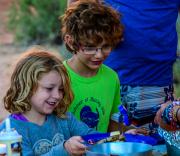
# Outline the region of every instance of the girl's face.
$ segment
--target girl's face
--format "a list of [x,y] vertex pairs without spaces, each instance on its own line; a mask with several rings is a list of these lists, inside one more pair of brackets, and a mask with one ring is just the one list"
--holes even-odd
[[30,111],[31,113],[40,115],[44,116],[47,114],[51,114],[58,104],[60,100],[62,100],[64,92],[63,89],[62,79],[57,71],[53,70],[48,73],[43,74],[41,78],[38,82],[38,87],[34,94],[33,95],[30,100],[32,106]]

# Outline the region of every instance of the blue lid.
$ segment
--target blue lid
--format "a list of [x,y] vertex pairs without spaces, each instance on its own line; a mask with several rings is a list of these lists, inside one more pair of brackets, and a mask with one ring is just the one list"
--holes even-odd
[[130,126],[131,125],[131,121],[130,121],[128,116],[126,115],[124,115],[123,120],[123,121],[126,126]]
[[126,109],[123,105],[119,105],[118,108],[119,110],[122,115],[127,115],[127,110]]
[[125,138],[126,143],[127,142],[131,142],[144,143],[152,145],[157,145],[157,143],[158,143],[156,139],[148,135],[149,136],[147,136],[140,134],[134,134],[136,135],[132,134],[125,134],[127,133],[124,134]]
[[97,142],[110,136],[110,133],[93,133],[95,134],[90,134],[82,136],[81,136],[85,142],[86,145],[91,145],[96,143]]
[[[119,105],[119,107],[118,108],[120,112],[123,117],[123,123],[127,126],[129,126],[131,124],[131,120],[130,122],[129,117],[126,109],[123,105]],[[121,115],[119,118],[119,122],[121,122]]]

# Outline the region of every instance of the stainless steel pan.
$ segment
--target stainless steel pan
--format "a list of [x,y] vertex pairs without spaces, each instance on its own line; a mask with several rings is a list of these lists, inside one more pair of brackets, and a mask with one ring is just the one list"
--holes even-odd
[[94,145],[90,146],[86,152],[86,156],[152,156],[152,151],[153,149],[151,145],[141,143],[127,142],[115,142],[111,143],[106,143]]

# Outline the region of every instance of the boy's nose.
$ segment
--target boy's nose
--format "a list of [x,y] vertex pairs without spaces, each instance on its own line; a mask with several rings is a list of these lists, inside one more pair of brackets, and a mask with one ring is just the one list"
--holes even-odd
[[102,48],[98,48],[96,52],[95,56],[99,58],[103,57],[104,54],[103,53]]

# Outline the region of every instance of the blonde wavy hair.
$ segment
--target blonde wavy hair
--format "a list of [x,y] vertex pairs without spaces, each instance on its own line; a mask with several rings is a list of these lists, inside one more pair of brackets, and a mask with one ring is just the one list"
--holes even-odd
[[55,110],[53,111],[58,117],[63,118],[65,117],[65,114],[69,106],[73,99],[73,94],[70,85],[70,81],[66,70],[63,64],[59,58],[51,52],[47,50],[42,47],[36,47],[38,46],[31,48],[22,54],[22,55],[16,65],[11,77],[11,81],[10,86],[4,98],[4,103],[5,109],[9,111],[11,113],[23,113],[31,110],[31,108],[30,99],[35,92],[36,92],[38,85],[38,80],[41,78],[42,74],[47,73],[53,70],[55,70],[58,72],[62,79],[64,91],[64,96],[62,100],[59,103]]

